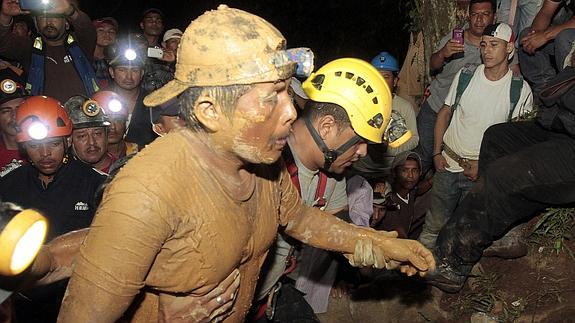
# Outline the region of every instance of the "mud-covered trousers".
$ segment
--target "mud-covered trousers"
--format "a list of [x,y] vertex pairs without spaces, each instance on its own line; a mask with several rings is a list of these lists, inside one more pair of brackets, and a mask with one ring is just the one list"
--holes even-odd
[[564,205],[575,202],[575,140],[565,134],[548,131],[534,122],[518,122],[494,125],[485,132],[480,151],[479,166],[480,178],[458,207],[438,236],[435,255],[440,262],[444,262],[463,275],[468,275],[472,267],[480,258],[484,249],[494,241],[500,238],[515,225],[530,218],[547,207]]

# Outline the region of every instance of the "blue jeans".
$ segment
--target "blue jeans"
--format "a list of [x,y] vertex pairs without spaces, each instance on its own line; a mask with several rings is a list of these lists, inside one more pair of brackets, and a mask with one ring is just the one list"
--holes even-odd
[[[521,49],[517,51],[519,61],[523,75],[530,83],[534,94],[534,98],[538,98],[541,90],[546,85],[556,76],[557,72],[563,70],[564,61],[572,48],[572,44],[575,39],[575,28],[571,29],[566,29],[560,32],[554,40],[549,42],[544,46],[540,48],[531,56]],[[528,34],[530,27],[521,32],[520,39]],[[553,63],[552,56],[555,58],[555,64]]]
[[430,106],[427,102],[424,102],[418,115],[417,116],[417,128],[419,135],[419,145],[413,150],[420,155],[422,163],[422,173],[425,174],[429,169],[433,167],[433,151],[434,131],[437,114]]
[[433,250],[438,234],[454,212],[456,208],[467,194],[471,188],[473,182],[463,175],[463,172],[453,173],[445,170],[436,172],[433,179],[433,185],[431,193],[431,207],[427,212],[423,229],[418,240],[428,248]]

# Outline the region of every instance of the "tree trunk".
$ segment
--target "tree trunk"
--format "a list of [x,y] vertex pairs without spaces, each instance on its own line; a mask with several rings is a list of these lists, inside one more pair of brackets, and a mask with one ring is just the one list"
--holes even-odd
[[[424,38],[425,58],[426,83],[430,83],[429,70],[429,60],[441,38],[448,33],[455,27],[463,27],[467,19],[467,11],[469,0],[416,0],[421,11],[419,25],[423,33]],[[414,19],[418,19],[416,16]]]

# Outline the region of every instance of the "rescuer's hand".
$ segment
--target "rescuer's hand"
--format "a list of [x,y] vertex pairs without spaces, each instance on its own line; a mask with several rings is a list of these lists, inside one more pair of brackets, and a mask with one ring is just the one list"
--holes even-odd
[[168,294],[160,294],[159,301],[159,322],[217,322],[222,320],[228,316],[238,293],[238,289],[240,282],[240,275],[238,270],[236,269],[224,280],[220,284],[207,294],[202,296],[195,296],[191,295],[185,296],[176,296]]

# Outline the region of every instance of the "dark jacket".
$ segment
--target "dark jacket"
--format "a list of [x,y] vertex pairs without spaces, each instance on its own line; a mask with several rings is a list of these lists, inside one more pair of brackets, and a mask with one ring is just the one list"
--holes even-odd
[[537,122],[545,128],[552,131],[565,133],[574,138],[575,138],[575,67],[567,67],[559,73],[541,93],[541,101],[545,104],[539,109]]
[[77,160],[71,159],[60,168],[56,174],[53,181],[45,188],[38,177],[38,170],[32,165],[21,166],[0,179],[0,197],[3,201],[16,203],[24,208],[33,208],[38,210],[46,216],[49,221],[49,230],[47,240],[68,232],[90,226],[97,207],[94,202],[94,195],[99,185],[105,180],[106,176],[87,165]]

